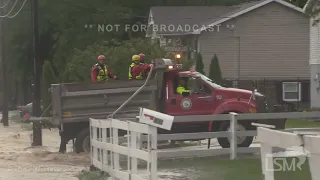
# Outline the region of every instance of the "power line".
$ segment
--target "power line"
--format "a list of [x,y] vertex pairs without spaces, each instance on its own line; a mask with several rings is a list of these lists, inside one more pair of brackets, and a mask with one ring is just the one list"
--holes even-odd
[[7,18],[13,18],[17,16],[23,8],[25,4],[27,1],[28,0],[24,0],[24,1],[20,8],[15,14],[11,16],[7,16]]
[[9,4],[10,0],[7,0],[7,3],[0,7],[0,8],[4,8]]
[[1,16],[0,15],[1,18],[5,18],[6,17],[12,12],[18,1],[19,0],[16,0],[13,6],[9,12],[10,13],[5,14],[7,15]]

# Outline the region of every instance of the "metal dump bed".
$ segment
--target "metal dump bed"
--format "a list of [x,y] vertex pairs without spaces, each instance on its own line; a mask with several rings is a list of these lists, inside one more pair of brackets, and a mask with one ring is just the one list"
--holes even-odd
[[31,117],[30,121],[49,121],[54,125],[58,126],[65,123],[72,123],[89,121],[89,118],[94,118],[98,119],[102,118],[106,118],[111,115],[114,119],[115,114],[117,118],[135,118],[139,113],[139,107],[143,107],[151,109],[157,109],[159,105],[158,102],[160,98],[163,84],[163,73],[167,70],[173,70],[173,62],[169,59],[156,59],[146,80],[145,81],[137,80],[118,81],[112,80],[100,83],[95,82],[81,83],[73,83],[51,84],[52,103],[52,117]]
[[[146,81],[113,81],[112,80],[102,83],[83,83],[61,84],[52,84],[52,116],[51,123],[55,125],[59,125],[62,123],[89,121],[89,118],[105,118],[116,110],[138,90]],[[151,81],[126,105],[123,109],[119,111],[117,117],[129,117],[127,116],[135,117],[139,112],[139,107],[150,107],[151,103],[151,97],[152,91],[156,91],[157,87]]]

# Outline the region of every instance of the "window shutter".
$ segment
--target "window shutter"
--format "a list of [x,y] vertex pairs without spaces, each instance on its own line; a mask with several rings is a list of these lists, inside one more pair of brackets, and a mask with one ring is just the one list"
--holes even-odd
[[283,101],[283,96],[282,96],[283,94],[282,81],[275,81],[276,96],[276,100],[278,104],[281,104]]
[[302,81],[301,84],[301,102],[310,102],[310,81]]

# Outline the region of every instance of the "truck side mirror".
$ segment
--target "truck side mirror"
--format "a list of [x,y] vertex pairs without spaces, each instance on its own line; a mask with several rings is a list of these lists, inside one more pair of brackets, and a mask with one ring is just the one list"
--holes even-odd
[[188,92],[182,92],[182,96],[185,97],[191,96],[190,95],[190,93]]

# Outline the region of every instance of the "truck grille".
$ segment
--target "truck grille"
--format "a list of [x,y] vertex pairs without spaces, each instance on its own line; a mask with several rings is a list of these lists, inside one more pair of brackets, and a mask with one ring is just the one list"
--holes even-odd
[[268,111],[268,106],[264,96],[256,96],[256,105],[257,113],[267,113]]

